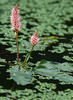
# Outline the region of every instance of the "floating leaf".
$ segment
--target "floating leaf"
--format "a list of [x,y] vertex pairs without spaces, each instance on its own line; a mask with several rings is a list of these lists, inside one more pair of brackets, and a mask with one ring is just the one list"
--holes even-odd
[[43,61],[39,62],[37,65],[36,63],[37,66],[34,70],[36,74],[39,74],[43,76],[47,76],[50,80],[50,78],[59,80],[60,81],[67,82],[65,83],[73,84],[73,77],[71,72],[73,71],[73,64],[66,63],[62,63],[61,65],[61,63],[57,64],[51,63],[53,62],[46,61]]
[[19,66],[12,66],[14,67],[10,68],[8,72],[10,72],[10,78],[14,80],[18,85],[26,85],[32,82],[32,77],[33,79],[32,72],[32,71],[25,70],[24,68],[20,68],[19,70]]

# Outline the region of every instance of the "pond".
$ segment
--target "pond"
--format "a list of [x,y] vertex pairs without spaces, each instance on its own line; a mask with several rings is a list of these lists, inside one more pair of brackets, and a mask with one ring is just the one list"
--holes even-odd
[[[1,0],[0,3],[0,100],[73,100],[73,4],[72,0],[14,0],[16,1],[10,0]],[[18,33],[19,53],[19,62],[21,63],[17,64],[16,58],[17,60],[17,50],[15,34],[13,30],[12,29],[11,22],[10,17],[11,19],[11,12],[13,8],[14,8],[16,4],[18,5],[21,27],[20,31]],[[38,43],[34,46],[33,50],[32,51],[31,56],[29,59],[30,48],[31,50],[31,45],[30,41],[31,37],[36,31],[39,39]],[[28,67],[23,65],[25,65],[25,63],[21,64],[22,61],[23,63],[25,58],[29,58],[28,63]]]

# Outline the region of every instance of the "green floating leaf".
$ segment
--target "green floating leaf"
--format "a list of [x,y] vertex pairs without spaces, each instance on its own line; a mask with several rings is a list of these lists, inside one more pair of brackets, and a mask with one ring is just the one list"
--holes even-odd
[[73,64],[72,63],[64,62],[66,63],[61,63],[56,65],[59,70],[64,71],[68,71],[69,73],[73,71]]
[[59,71],[55,68],[55,65],[50,62],[44,60],[42,61],[41,61],[37,67],[35,69],[35,73],[45,76],[48,76],[50,78],[54,77],[57,73],[58,74]]
[[20,68],[19,70],[19,66],[15,66],[11,68],[7,71],[10,72],[10,78],[14,80],[18,85],[26,85],[30,83],[31,83],[33,76],[32,75],[32,71],[25,70],[24,68]]
[[68,61],[73,61],[73,57],[66,56],[62,57]]
[[54,52],[58,53],[62,53],[65,52],[64,44],[62,43],[61,43],[57,46],[53,46],[53,50],[48,50],[50,51],[54,53]]
[[34,70],[36,74],[39,74],[43,76],[47,76],[49,79],[53,78],[51,79],[56,79],[63,82],[70,84],[73,84],[73,77],[71,72],[73,71],[73,64],[67,63],[61,63],[55,64],[51,62],[47,61],[44,60],[44,61],[39,62],[35,65],[37,66]]
[[0,58],[0,62],[5,62],[5,60],[6,59]]
[[66,73],[61,73],[63,74],[60,74],[56,76],[55,75],[55,79],[57,79],[66,83],[68,83],[73,84],[73,76],[71,76]]

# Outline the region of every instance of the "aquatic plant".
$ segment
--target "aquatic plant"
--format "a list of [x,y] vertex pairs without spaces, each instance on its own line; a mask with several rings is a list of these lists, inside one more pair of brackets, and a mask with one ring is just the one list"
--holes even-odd
[[15,31],[16,42],[17,46],[17,64],[19,61],[19,51],[18,38],[18,33],[20,30],[21,25],[20,21],[19,12],[17,4],[16,4],[14,8],[12,9],[11,18],[12,29]]
[[[33,50],[34,46],[38,43],[39,39],[37,35],[37,31],[36,30],[33,36],[31,36],[30,42],[32,47],[31,48],[30,52],[27,54],[23,63],[21,62],[19,62],[19,52],[18,37],[18,33],[20,30],[21,25],[20,21],[19,12],[17,4],[16,4],[12,11],[11,20],[12,28],[15,32],[16,41],[17,45],[17,62],[16,67],[13,67],[8,70],[10,73],[11,78],[15,81],[17,82],[17,84],[25,85],[31,82],[32,78],[33,78],[32,75],[32,70],[27,70],[29,67],[28,65],[27,67],[27,62],[29,59]],[[26,67],[27,69],[25,69]]]
[[35,31],[34,35],[31,37],[30,42],[32,46],[30,51],[27,55],[23,63],[23,65],[25,65],[29,59],[34,47],[37,43],[38,43],[39,39],[37,35],[37,31]]

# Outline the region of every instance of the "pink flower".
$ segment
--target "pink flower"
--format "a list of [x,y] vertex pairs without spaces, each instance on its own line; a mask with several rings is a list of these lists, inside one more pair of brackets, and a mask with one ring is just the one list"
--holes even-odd
[[20,31],[21,24],[20,21],[19,12],[17,4],[16,4],[14,8],[12,9],[11,18],[12,29],[17,32]]
[[30,43],[31,41],[32,46],[36,45],[38,43],[39,39],[37,35],[37,31],[35,31],[35,33],[31,38]]

